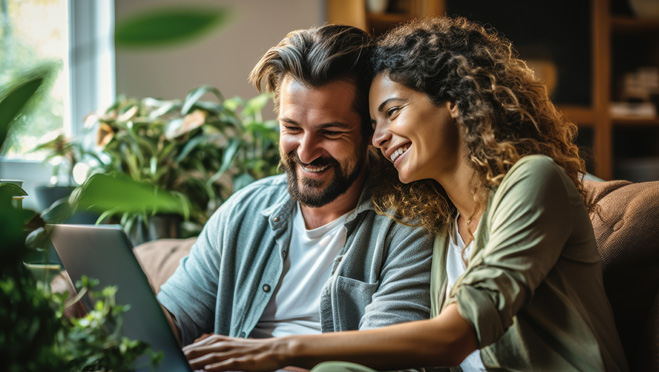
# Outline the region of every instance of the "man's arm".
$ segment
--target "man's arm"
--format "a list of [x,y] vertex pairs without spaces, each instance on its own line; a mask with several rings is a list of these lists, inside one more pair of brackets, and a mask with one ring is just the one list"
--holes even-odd
[[217,231],[221,226],[219,213],[217,211],[204,228],[192,247],[189,254],[181,260],[175,272],[160,288],[157,298],[164,310],[170,324],[180,343],[184,345],[192,342],[202,334],[212,332],[213,321],[215,314],[215,301],[216,303],[219,254],[215,243]]
[[454,366],[459,364],[472,352],[478,348],[477,338],[473,326],[459,314],[456,303],[445,308],[440,315],[432,319],[395,325],[378,329],[363,331],[332,332],[318,335],[298,335],[265,339],[235,339],[222,336],[213,336],[184,348],[184,352],[194,369],[204,369],[208,371],[227,371],[231,370],[254,371],[269,371],[288,365],[296,365],[310,368],[321,362],[332,360],[348,361],[379,369],[397,369],[426,366]]
[[386,236],[380,244],[388,244],[388,248],[384,250],[386,256],[380,270],[378,279],[379,285],[376,292],[372,295],[371,302],[366,306],[364,314],[360,322],[359,329],[371,329],[410,321],[428,319],[430,315],[430,276],[434,236],[421,228],[414,228],[396,223],[393,223]]
[[181,338],[181,333],[178,325],[174,317],[164,306],[160,305],[161,308],[168,322],[170,327],[175,335],[179,345],[182,345]]

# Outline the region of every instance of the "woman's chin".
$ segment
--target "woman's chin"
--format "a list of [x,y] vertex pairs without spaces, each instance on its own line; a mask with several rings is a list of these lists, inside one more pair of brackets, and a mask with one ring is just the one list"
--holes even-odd
[[399,172],[398,175],[400,182],[404,184],[408,184],[415,181],[417,179],[414,179],[408,176],[407,174]]

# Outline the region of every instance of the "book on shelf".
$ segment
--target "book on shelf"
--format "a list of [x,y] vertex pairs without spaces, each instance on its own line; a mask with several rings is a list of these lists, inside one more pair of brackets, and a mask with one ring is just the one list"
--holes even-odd
[[629,102],[613,102],[610,106],[610,113],[612,117],[621,117],[647,118],[649,119],[657,117],[657,110],[654,104],[650,102],[641,102],[635,103]]

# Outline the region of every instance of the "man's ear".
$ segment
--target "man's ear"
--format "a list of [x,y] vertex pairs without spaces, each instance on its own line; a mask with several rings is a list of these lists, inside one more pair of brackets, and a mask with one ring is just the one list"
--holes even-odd
[[452,101],[448,101],[448,108],[452,118],[456,120],[459,116],[459,110],[456,102]]

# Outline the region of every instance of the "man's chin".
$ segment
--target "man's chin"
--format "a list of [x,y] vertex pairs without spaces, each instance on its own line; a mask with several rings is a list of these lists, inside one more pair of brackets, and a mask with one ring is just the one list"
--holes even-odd
[[297,182],[298,189],[302,192],[310,192],[315,193],[313,192],[321,193],[323,189],[325,189],[328,183],[328,181],[316,178],[312,178],[300,177]]
[[298,184],[298,192],[301,198],[306,199],[316,199],[324,195],[325,189],[324,185],[320,185],[317,187],[312,187],[305,185]]

